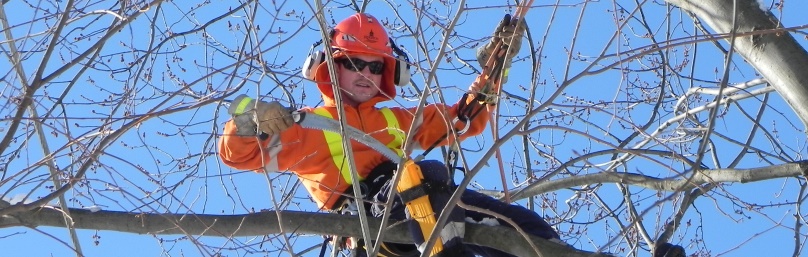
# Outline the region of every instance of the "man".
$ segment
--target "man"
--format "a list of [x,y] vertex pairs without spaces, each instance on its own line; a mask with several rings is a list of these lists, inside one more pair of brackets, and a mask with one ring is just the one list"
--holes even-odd
[[[401,152],[405,133],[414,133],[412,139],[419,146],[446,145],[481,133],[485,128],[489,116],[484,104],[474,98],[483,85],[472,84],[469,95],[452,106],[434,104],[424,107],[422,119],[414,120],[415,108],[377,108],[376,104],[396,96],[396,85],[406,84],[409,73],[407,63],[393,56],[395,46],[382,25],[371,15],[355,14],[340,22],[330,33],[338,86],[347,125],[363,131],[394,151]],[[226,124],[219,145],[219,154],[224,163],[236,169],[262,171],[290,171],[296,174],[321,209],[338,210],[351,205],[357,199],[353,195],[348,159],[343,152],[341,136],[335,133],[303,128],[293,122],[288,109],[276,102],[262,102],[240,97],[232,103],[230,112],[235,118]],[[376,151],[365,145],[352,141],[354,166],[362,180],[364,199],[376,203],[368,206],[374,216],[379,217],[384,213],[383,204],[387,199],[396,165]],[[504,221],[480,213],[454,208],[446,225],[440,230],[443,249],[440,256],[511,256],[496,250],[462,244],[465,220],[493,222],[508,226]],[[560,242],[558,234],[537,214],[520,206],[506,204],[474,191],[466,190],[461,199],[466,204],[489,210],[509,218],[528,233]],[[316,82],[324,101],[324,106],[300,110],[308,113],[337,119],[337,105],[327,64],[318,52],[309,57],[303,69],[304,76]],[[438,213],[445,205],[454,190],[446,165],[436,161],[418,162],[426,183],[430,185],[428,195],[433,210]],[[396,200],[391,208],[391,218],[402,220],[411,216],[396,194]],[[404,249],[399,245],[385,245],[382,255],[399,256],[416,253],[413,248]],[[423,247],[424,240],[421,229],[416,222],[409,222],[417,246]],[[451,124],[455,117],[471,109],[481,112],[476,118]],[[506,32],[508,37],[521,37],[521,33],[504,24],[497,31]],[[455,139],[450,130],[466,130]],[[494,44],[488,44],[483,53],[490,55]],[[409,130],[414,121],[420,124],[413,132]],[[505,40],[501,36],[492,40]]]

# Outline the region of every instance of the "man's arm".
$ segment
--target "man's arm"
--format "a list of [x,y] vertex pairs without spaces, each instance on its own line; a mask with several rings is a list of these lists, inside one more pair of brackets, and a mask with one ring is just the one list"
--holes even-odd
[[[225,124],[224,132],[219,141],[219,156],[226,165],[242,170],[260,170],[275,157],[276,159],[280,148],[280,134],[293,126],[294,122],[291,116],[291,111],[277,102],[265,102],[249,98],[245,95],[241,95],[232,102],[228,112],[233,118]],[[277,149],[269,149],[269,145]]]
[[[490,116],[489,112],[485,106],[480,104],[475,100],[474,95],[470,94],[466,97],[461,99],[458,103],[453,105],[437,104],[432,104],[425,106],[421,120],[414,120],[412,115],[417,108],[399,109],[396,115],[408,119],[401,123],[408,127],[414,122],[418,124],[414,131],[413,139],[424,149],[434,146],[440,146],[447,145],[457,140],[463,140],[469,137],[481,134],[487,125]],[[455,137],[451,130],[457,131],[459,137]]]

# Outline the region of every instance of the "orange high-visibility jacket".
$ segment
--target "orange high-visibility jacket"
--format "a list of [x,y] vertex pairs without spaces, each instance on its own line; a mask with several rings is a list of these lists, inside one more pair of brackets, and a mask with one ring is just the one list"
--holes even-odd
[[[223,134],[220,138],[219,151],[220,157],[225,164],[238,170],[269,171],[290,171],[296,174],[321,209],[334,209],[340,196],[351,190],[350,173],[343,154],[342,139],[338,134],[319,130],[309,129],[296,125],[259,143],[259,138],[235,136],[236,126],[232,120],[226,123]],[[405,137],[401,132],[408,133],[414,118],[415,108],[376,108],[376,103],[387,100],[395,95],[395,88],[387,88],[385,94],[380,94],[355,108],[345,105],[344,109],[348,125],[363,131],[395,151],[401,153]],[[448,132],[450,121],[457,117],[458,104],[451,106],[433,104],[425,107],[422,124],[416,128],[413,137],[418,149],[431,146]],[[366,178],[373,168],[388,159],[384,156],[363,144],[352,141],[356,169],[361,178]],[[330,87],[321,85],[320,89],[323,94],[324,106],[302,110],[310,114],[315,114],[338,119],[337,111]],[[482,107],[483,111],[468,124],[468,131],[459,136],[460,140],[479,134],[485,129],[489,116],[488,108]],[[451,142],[451,136],[438,145],[445,145]],[[459,101],[473,102],[473,95]],[[455,127],[460,130],[464,125],[458,122]]]

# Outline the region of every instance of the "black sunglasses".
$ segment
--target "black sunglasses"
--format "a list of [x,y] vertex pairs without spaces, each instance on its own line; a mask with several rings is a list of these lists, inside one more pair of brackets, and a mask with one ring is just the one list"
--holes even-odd
[[380,75],[383,73],[384,67],[384,62],[380,61],[375,61],[369,62],[361,59],[355,58],[342,58],[334,61],[338,62],[347,69],[352,71],[359,72],[363,70],[367,66],[371,74]]

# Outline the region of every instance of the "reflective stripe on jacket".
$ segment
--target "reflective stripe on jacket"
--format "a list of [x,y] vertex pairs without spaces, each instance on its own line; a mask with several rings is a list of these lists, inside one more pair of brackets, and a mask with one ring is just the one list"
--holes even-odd
[[[335,132],[329,131],[322,131],[324,135],[326,143],[329,149],[335,167],[337,167],[343,180],[350,184],[352,184],[351,174],[347,160],[347,156],[344,154],[343,139],[341,135]],[[393,138],[386,146],[396,152],[399,156],[403,156],[403,144],[405,136],[399,125],[397,120],[392,112],[389,108],[379,109],[383,116],[387,126],[386,127],[387,131]],[[314,109],[313,113],[333,119],[335,118],[326,110],[322,108]],[[363,181],[367,176],[369,174],[360,174],[359,181]]]

